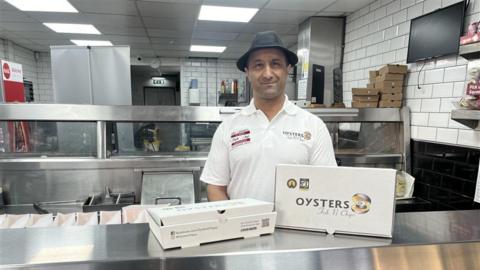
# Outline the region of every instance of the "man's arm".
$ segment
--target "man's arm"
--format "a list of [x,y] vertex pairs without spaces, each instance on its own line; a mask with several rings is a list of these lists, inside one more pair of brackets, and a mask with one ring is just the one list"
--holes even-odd
[[227,187],[225,186],[220,186],[209,184],[207,186],[207,196],[209,201],[216,201],[223,200],[227,200],[229,199],[227,193]]

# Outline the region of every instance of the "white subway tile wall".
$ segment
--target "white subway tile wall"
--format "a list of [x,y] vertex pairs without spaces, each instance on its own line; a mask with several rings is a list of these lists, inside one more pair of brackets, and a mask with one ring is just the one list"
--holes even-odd
[[[367,70],[375,70],[386,64],[406,64],[408,41],[411,19],[461,1],[461,0],[378,0],[347,16],[346,24],[344,68],[344,101],[347,106],[351,106],[351,87],[366,87],[363,83],[368,76]],[[455,108],[454,103],[458,102],[464,91],[468,61],[458,55],[453,55],[414,64],[408,64],[409,72],[406,77],[404,91],[404,104],[410,108],[411,114],[411,137],[418,140],[438,142],[469,146],[480,147],[480,130],[473,130],[455,121],[450,119],[451,110]],[[466,14],[465,29],[471,21],[479,20],[480,12],[480,0],[471,1]]]
[[207,59],[203,58],[194,60],[186,59],[182,60],[180,76],[181,86],[181,106],[188,106],[189,102],[188,91],[192,79],[198,79],[198,86],[200,93],[200,106],[221,106],[225,104],[217,104],[219,95],[221,81],[229,79],[237,79],[239,83],[239,87],[245,86],[245,74],[237,69],[235,60],[227,60]]

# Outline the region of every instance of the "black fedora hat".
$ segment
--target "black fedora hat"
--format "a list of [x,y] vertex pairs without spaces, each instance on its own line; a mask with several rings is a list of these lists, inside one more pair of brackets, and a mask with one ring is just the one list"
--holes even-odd
[[249,55],[254,51],[259,49],[272,48],[277,48],[283,51],[287,59],[288,64],[294,66],[298,62],[298,58],[296,54],[286,48],[283,44],[281,40],[278,36],[274,31],[266,31],[264,32],[260,32],[256,34],[249,50],[238,59],[237,64],[237,68],[242,71],[244,71],[247,64]]

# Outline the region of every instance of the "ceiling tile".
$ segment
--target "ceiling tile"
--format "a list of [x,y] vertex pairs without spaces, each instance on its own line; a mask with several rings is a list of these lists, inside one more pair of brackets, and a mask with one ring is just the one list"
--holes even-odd
[[223,6],[240,7],[244,7],[259,8],[263,7],[266,2],[268,2],[268,0],[227,0],[229,1],[221,0],[204,0],[203,3],[205,5],[216,5]]
[[195,18],[198,16],[200,5],[196,4],[167,3],[151,2],[146,2],[142,1],[137,3],[141,16],[145,16],[167,18],[186,18],[190,19]]
[[357,0],[353,1],[349,0],[337,0],[336,2],[329,6],[324,10],[322,11],[334,11],[349,12],[353,12],[362,8],[374,1],[375,0]]
[[336,11],[321,11],[317,13],[316,12],[315,16],[321,16],[334,17],[338,17],[345,16],[345,15],[350,12]]
[[8,3],[3,0],[0,0],[0,10],[14,10],[18,11],[18,9]]
[[149,36],[152,37],[171,38],[190,38],[192,34],[192,31],[180,31],[172,30],[160,29],[148,28],[147,31]]
[[199,38],[195,39],[192,39],[190,44],[198,45],[215,46],[227,46],[227,43],[230,41],[216,40],[210,40]]
[[155,38],[153,37],[149,39],[151,39],[152,45],[158,44],[163,45],[171,44],[184,45],[189,45],[191,44],[190,40],[192,39],[188,38]]
[[252,20],[252,22],[257,23],[270,23],[293,24],[297,24],[305,20],[309,17],[314,15],[316,11],[291,11],[281,10],[261,9],[257,14]]
[[94,14],[89,13],[84,15],[88,18],[89,23],[93,24],[94,25],[109,25],[123,27],[143,27],[142,23],[141,22],[140,17],[133,16],[119,15]]
[[45,22],[56,23],[90,23],[87,17],[84,15],[80,13],[66,13],[46,12],[25,12],[28,16],[33,18],[39,22],[41,23]]
[[70,0],[70,3],[81,12],[86,13],[100,13],[107,14],[130,15],[138,15],[138,13],[134,1],[122,0]]
[[127,45],[130,43],[145,43],[149,44],[150,42],[149,38],[147,37],[134,36],[114,35],[102,35],[102,39],[105,39],[110,41],[116,44],[122,44]]
[[131,56],[137,56],[148,57],[152,57],[156,56],[156,52],[152,49],[137,49],[131,48],[130,51]]
[[244,27],[245,29],[246,23],[224,22],[201,21],[200,21],[199,20],[195,26],[195,31],[217,32],[241,32]]
[[95,25],[95,26],[102,34],[111,35],[120,35],[141,36],[146,36],[147,34],[144,28],[136,27],[122,27],[107,25]]
[[34,40],[46,40],[53,39],[51,40],[69,39],[64,34],[58,33],[51,31],[46,32],[38,31],[24,31],[22,32],[15,32],[17,35]]
[[195,31],[193,34],[192,38],[195,39],[217,40],[222,40],[224,41],[233,40],[237,37],[238,33],[225,33],[217,32]]
[[155,44],[151,46],[153,47],[151,48],[158,50],[188,50],[190,49],[190,45],[186,45],[170,44]]
[[34,42],[40,45],[44,45],[48,46],[55,45],[74,45],[71,41],[67,39],[59,40],[50,39],[48,40],[34,40]]
[[171,50],[156,50],[155,49],[156,55],[166,57],[188,57],[190,52],[185,50],[186,51],[177,50],[179,51]]
[[272,24],[254,23],[250,23],[244,28],[243,32],[251,33],[255,33],[265,31],[274,31],[278,34],[286,34],[291,28],[296,26],[297,25],[289,24]]
[[166,3],[174,3],[191,4],[197,4],[201,3],[201,0],[136,0],[139,2],[149,2]]
[[300,11],[311,11],[318,12],[324,9],[336,1],[337,0],[298,0],[294,1],[288,0],[270,0],[264,8],[271,9],[287,10]]
[[14,23],[9,22],[3,23],[2,21],[1,26],[2,28],[9,31],[17,31],[22,32],[20,31],[41,32],[47,32],[51,31],[50,29],[43,25],[39,23],[20,23],[22,22]]
[[244,54],[240,53],[222,53],[219,58],[224,59],[228,59],[237,60],[241,56]]
[[194,27],[196,21],[192,18],[188,20],[187,19],[166,18],[147,17],[143,17],[143,20],[147,28],[152,28],[165,29],[183,31],[192,31]]
[[247,41],[249,44],[254,38],[255,34],[253,33],[240,33],[235,40],[238,41]]
[[28,17],[25,13],[19,11],[13,10],[0,10],[0,22],[38,22],[32,18]]

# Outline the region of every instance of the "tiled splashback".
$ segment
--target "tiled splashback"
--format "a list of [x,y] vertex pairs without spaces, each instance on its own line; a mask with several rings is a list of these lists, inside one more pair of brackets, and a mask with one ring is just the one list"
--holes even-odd
[[439,210],[480,209],[480,204],[473,202],[480,155],[480,149],[475,149],[434,143],[430,143],[419,141],[412,141],[412,174],[416,178],[414,196],[424,199],[432,202],[432,210]]
[[[352,98],[351,89],[355,87],[364,87],[368,82],[368,71],[379,68],[383,65],[389,63],[406,64],[411,19],[455,3],[461,0],[377,0],[346,17],[345,42],[343,65],[343,71],[344,101],[349,105]],[[403,105],[409,107],[411,112],[411,139],[459,145],[469,147],[480,147],[480,130],[473,130],[450,119],[450,113],[454,106],[453,102],[457,102],[463,94],[468,62],[463,58],[457,55],[451,55],[427,61],[409,64],[409,72],[405,81]],[[478,20],[480,13],[480,1],[471,1],[466,13],[465,22],[465,28],[470,22]]]

